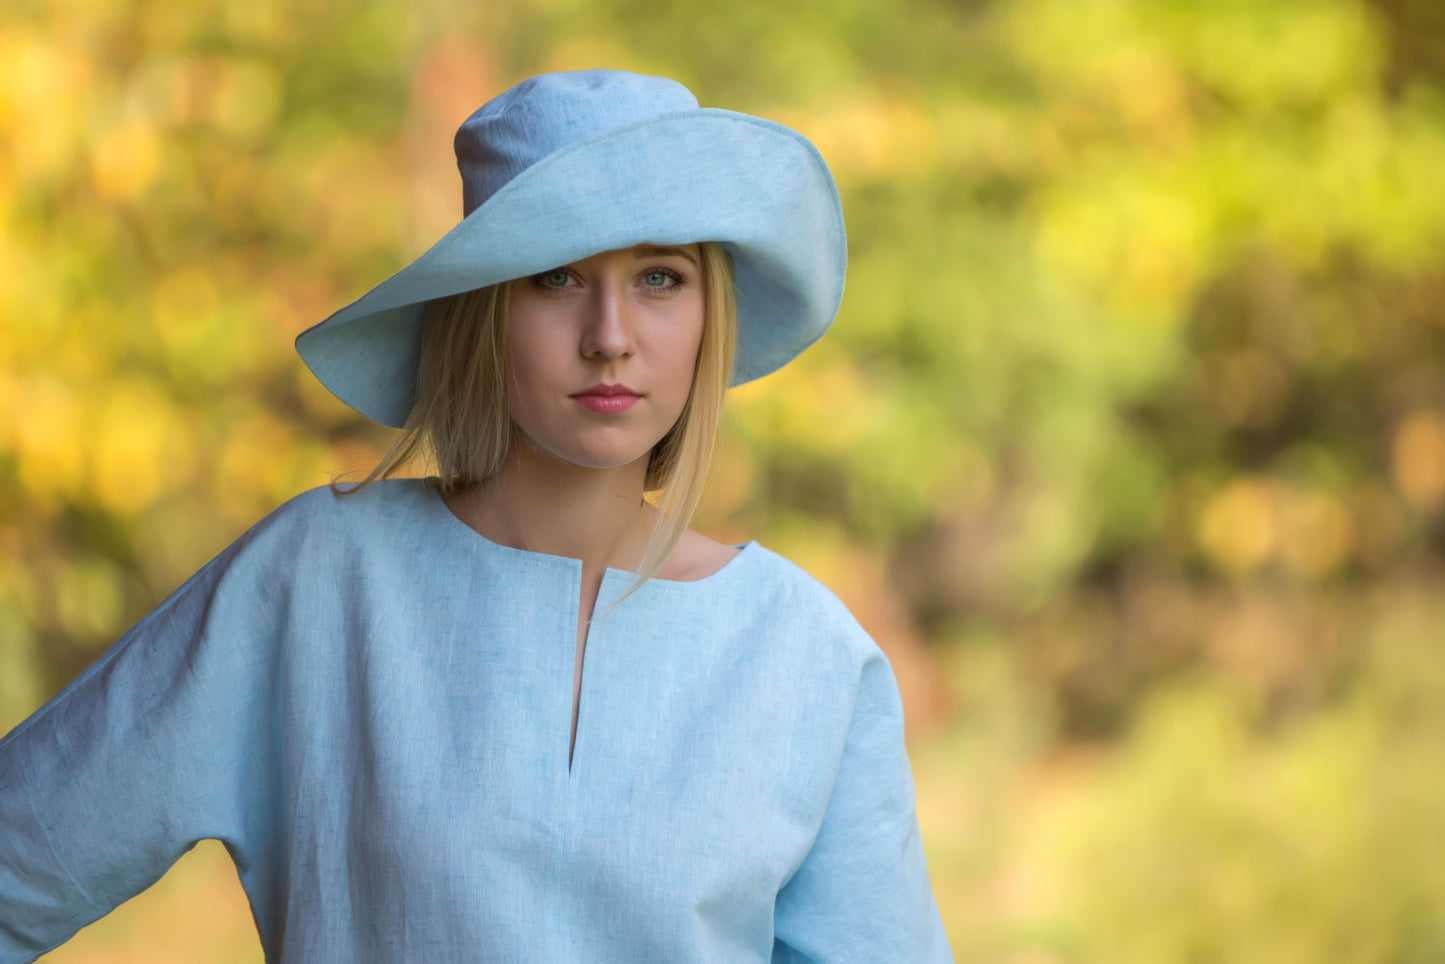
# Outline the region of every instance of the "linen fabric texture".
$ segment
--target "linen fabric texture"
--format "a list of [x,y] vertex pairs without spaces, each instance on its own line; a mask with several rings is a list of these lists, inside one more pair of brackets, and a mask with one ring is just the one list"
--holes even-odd
[[689,583],[652,579],[608,613],[634,576],[608,569],[587,644],[574,758],[567,764],[581,563],[489,543],[450,513],[430,481],[394,479],[342,498],[319,488],[284,504],[202,569],[0,745],[0,962],[29,961],[155,881],[196,840],[218,838],[234,857],[269,962],[951,961],[925,869],[895,680],[884,656],[829,591],[786,560],[752,542],[714,575]]

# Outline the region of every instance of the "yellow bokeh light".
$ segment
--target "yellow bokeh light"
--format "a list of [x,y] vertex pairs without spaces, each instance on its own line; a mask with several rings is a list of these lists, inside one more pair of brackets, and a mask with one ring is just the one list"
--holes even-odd
[[1307,578],[1320,578],[1335,572],[1348,559],[1355,542],[1354,523],[1349,511],[1340,500],[1324,492],[1296,492],[1283,499],[1281,505],[1279,557],[1291,571]]
[[289,494],[296,445],[294,428],[267,412],[255,412],[244,417],[231,427],[222,446],[218,468],[222,483],[219,493],[221,504],[228,517],[238,522],[250,522],[259,508],[267,508]]
[[122,125],[104,133],[97,140],[91,156],[92,179],[96,190],[102,200],[113,202],[135,200],[152,184],[159,170],[160,158],[159,138],[154,128],[146,123],[137,121]]
[[1207,266],[1208,230],[1185,189],[1157,179],[1151,184],[1146,171],[1120,172],[1074,183],[1066,183],[1040,197],[1038,214],[1037,243],[1040,260],[1061,274],[1096,289],[1119,307],[1168,310],[1197,285]]
[[145,382],[130,379],[108,390],[96,411],[90,440],[91,486],[96,500],[107,509],[123,515],[134,515],[153,505],[162,495],[186,483],[193,465],[191,442],[186,438],[185,425],[173,401]]
[[86,478],[84,451],[81,441],[84,436],[84,414],[72,388],[57,381],[46,379],[36,379],[18,384],[16,396],[25,400],[23,407],[18,404],[9,411],[12,424],[11,436],[18,458],[18,473],[27,497],[37,504],[52,508],[84,491]]
[[[793,363],[765,379],[766,386],[755,391],[750,384],[733,389],[728,403],[739,423],[787,440],[801,451],[846,455],[886,424],[889,414],[879,405],[881,394],[845,353],[826,337]],[[828,425],[828,432],[817,432],[818,425]]]
[[1395,481],[1402,494],[1411,505],[1422,511],[1435,511],[1445,500],[1445,417],[1435,412],[1417,412],[1404,419],[1395,431],[1392,447],[1392,468]]
[[34,179],[52,178],[64,173],[70,156],[81,141],[81,125],[90,79],[88,65],[76,53],[9,25],[0,34],[0,147],[0,168],[9,168],[20,186]]
[[1274,493],[1269,485],[1261,480],[1246,477],[1232,480],[1208,500],[1200,517],[1197,533],[1199,544],[1212,561],[1223,569],[1238,574],[1247,573],[1258,568],[1271,559],[1278,547],[1279,535]]

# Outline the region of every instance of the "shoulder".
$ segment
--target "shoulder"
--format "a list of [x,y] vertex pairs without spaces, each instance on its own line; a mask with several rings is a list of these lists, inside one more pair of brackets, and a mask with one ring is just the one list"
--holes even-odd
[[250,532],[257,534],[275,530],[282,532],[326,533],[361,532],[375,528],[384,529],[416,518],[426,511],[435,497],[429,481],[422,479],[393,479],[375,482],[363,488],[320,486],[298,494],[276,508],[254,526]]
[[841,600],[829,588],[793,561],[755,542],[747,545],[737,559],[726,567],[721,574],[734,574],[727,582],[730,606],[739,622],[756,627],[756,635],[784,644],[795,656],[810,667],[809,675],[831,675],[834,671],[866,686],[870,678],[880,673],[892,680],[891,670],[882,651]]
[[216,561],[226,560],[227,568],[258,569],[280,576],[320,565],[331,559],[383,556],[406,542],[405,533],[418,531],[420,521],[427,518],[434,491],[425,480],[403,479],[378,482],[354,492],[323,486],[302,492],[273,509],[226,549]]
[[704,579],[719,572],[739,554],[741,548],[720,542],[689,528],[683,535],[677,546],[658,575],[662,579],[680,582],[690,582]]
[[822,619],[825,625],[841,627],[862,634],[861,628],[845,605],[831,590],[800,566],[783,556],[757,543],[750,543],[744,553],[749,556],[750,589],[756,596],[757,604],[775,611],[781,616],[793,611],[813,619]]
[[400,478],[380,480],[359,488],[347,483],[319,486],[298,494],[276,508],[267,518],[293,518],[324,517],[339,519],[358,519],[370,514],[392,515],[415,510],[428,499],[434,499],[435,490],[430,479]]

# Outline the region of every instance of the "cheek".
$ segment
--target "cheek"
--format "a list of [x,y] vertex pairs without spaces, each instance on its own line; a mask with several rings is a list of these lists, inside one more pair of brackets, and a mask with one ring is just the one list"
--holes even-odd
[[548,359],[553,357],[551,349],[536,338],[524,335],[510,340],[506,366],[507,394],[509,404],[514,412],[527,407],[529,399],[545,388],[555,378],[548,365]]
[[539,415],[544,409],[540,402],[534,374],[514,364],[508,367],[506,390],[507,408],[509,417],[513,425],[529,432],[535,428]]
[[702,309],[700,305],[696,309],[695,317],[688,318],[685,324],[674,326],[670,329],[666,347],[666,354],[669,368],[675,377],[683,379],[690,386],[696,366],[700,356],[703,332]]

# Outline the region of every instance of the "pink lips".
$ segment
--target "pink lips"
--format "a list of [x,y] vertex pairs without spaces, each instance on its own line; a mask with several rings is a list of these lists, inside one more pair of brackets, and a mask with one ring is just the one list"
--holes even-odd
[[626,411],[639,401],[642,396],[626,386],[618,384],[599,384],[569,396],[583,407],[598,414],[619,414]]

